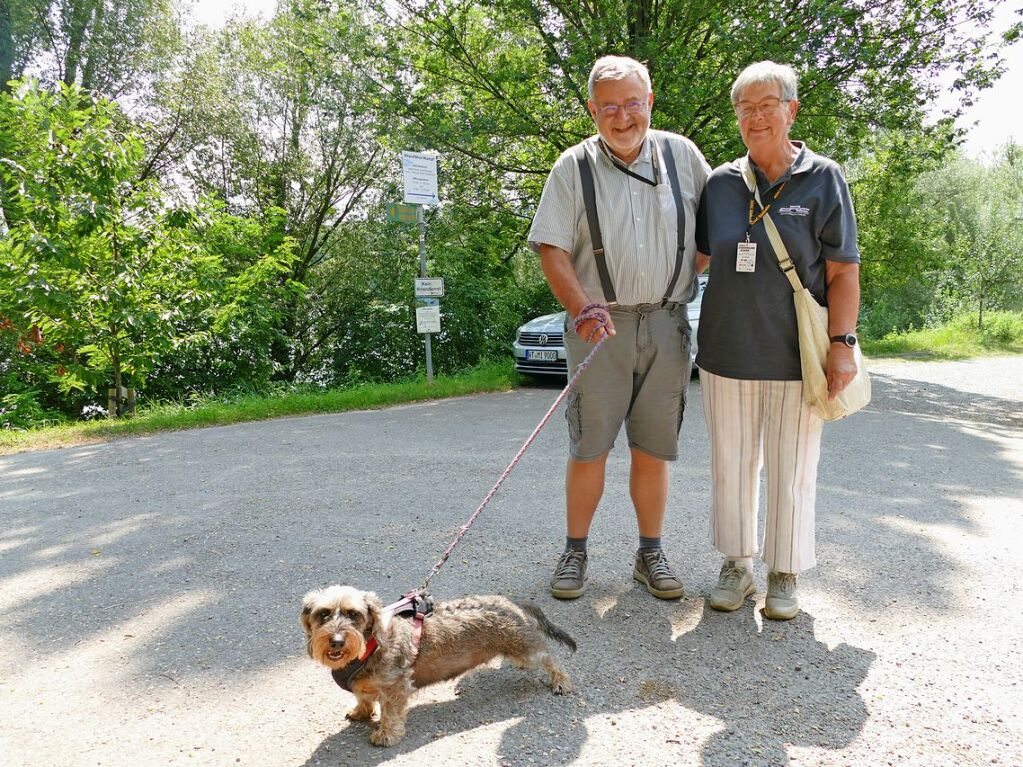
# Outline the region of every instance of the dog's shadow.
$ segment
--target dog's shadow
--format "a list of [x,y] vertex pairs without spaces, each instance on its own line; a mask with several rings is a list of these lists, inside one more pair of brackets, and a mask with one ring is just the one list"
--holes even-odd
[[[537,753],[537,738],[544,740],[547,733],[558,741],[561,750],[578,751],[585,739],[578,697],[574,694],[554,696],[546,683],[546,675],[539,671],[524,671],[506,663],[499,668],[483,666],[459,678],[454,685],[455,700],[423,701],[430,692],[420,692],[411,697],[406,723],[406,735],[397,746],[382,748],[371,745],[368,740],[372,725],[366,723],[344,722],[344,713],[355,701],[350,695],[339,701],[338,715],[343,728],[324,739],[307,761],[305,765],[369,765],[382,764],[400,755],[417,751],[440,739],[477,729],[515,722],[510,729],[516,732],[510,737],[507,729],[501,737],[502,745],[495,757],[501,764],[516,764],[520,761],[516,752],[526,747]],[[577,743],[566,743],[566,738]]]
[[[696,600],[674,605],[648,599],[638,589],[605,599],[605,609],[594,608],[552,617],[579,642],[579,652],[572,658],[560,653],[577,691],[564,697],[551,695],[542,672],[525,672],[509,665],[479,668],[455,682],[455,700],[423,700],[429,693],[421,692],[410,701],[405,738],[396,747],[380,749],[368,743],[369,724],[343,722],[343,713],[354,701],[349,695],[338,703],[341,730],[323,740],[306,765],[382,764],[401,755],[428,748],[435,741],[482,728],[503,728],[494,752],[479,761],[504,765],[567,764],[579,759],[593,730],[606,726],[605,717],[671,702],[718,721],[720,726],[696,742],[691,734],[666,731],[666,743],[652,745],[667,750],[689,742],[700,749],[704,767],[724,767],[743,763],[753,749],[759,763],[786,765],[790,746],[836,749],[846,746],[861,731],[867,716],[866,706],[856,691],[874,658],[874,653],[842,644],[830,649],[814,635],[814,618],[804,612],[790,623],[758,622],[752,600],[734,614],[717,613]],[[685,714],[678,715],[679,728],[684,727]]]

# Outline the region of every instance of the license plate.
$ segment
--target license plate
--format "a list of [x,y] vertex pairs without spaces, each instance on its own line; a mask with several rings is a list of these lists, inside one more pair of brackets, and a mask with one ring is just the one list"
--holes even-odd
[[555,350],[527,350],[526,355],[526,359],[530,360],[545,361],[550,361],[555,362],[558,358],[558,352]]

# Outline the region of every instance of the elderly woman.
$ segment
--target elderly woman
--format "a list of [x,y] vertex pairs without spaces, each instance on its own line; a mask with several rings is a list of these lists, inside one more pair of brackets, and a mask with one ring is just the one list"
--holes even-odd
[[[766,213],[774,221],[802,283],[829,312],[831,343],[827,365],[829,395],[835,397],[857,373],[853,353],[859,306],[859,260],[856,225],[848,187],[837,164],[788,137],[798,111],[797,76],[791,67],[767,61],[748,66],[734,82],[730,95],[747,156],[717,168],[708,179],[697,217],[698,270],[709,264],[709,279],[703,300],[698,339],[700,380],[712,452],[712,540],[725,559],[708,603],[716,610],[736,611],[755,590],[751,558],[758,552],[757,525],[761,467],[767,470],[767,515],[761,555],[769,568],[765,616],[786,621],[800,612],[795,583],[798,573],[815,566],[815,497],[822,422],[803,401],[800,359],[792,288],[780,267],[762,220]],[[755,174],[761,206],[742,176],[747,159]]]

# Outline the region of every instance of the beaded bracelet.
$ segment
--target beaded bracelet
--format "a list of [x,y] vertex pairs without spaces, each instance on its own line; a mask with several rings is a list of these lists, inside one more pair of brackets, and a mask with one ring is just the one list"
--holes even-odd
[[588,341],[600,330],[604,329],[610,321],[610,317],[606,306],[599,303],[591,303],[584,306],[574,320],[574,330],[578,333],[580,326],[587,321],[594,320],[599,323],[597,327],[593,329],[585,341]]

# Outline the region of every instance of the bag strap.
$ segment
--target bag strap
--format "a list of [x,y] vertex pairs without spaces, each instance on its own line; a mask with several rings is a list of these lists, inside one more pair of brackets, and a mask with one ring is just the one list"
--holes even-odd
[[[788,252],[774,223],[766,211],[761,218],[763,222],[781,269],[789,281],[794,292],[802,291],[803,287]],[[747,187],[754,195],[756,202],[763,211],[764,206],[761,200],[754,170],[752,168],[747,155],[739,159],[739,168]]]
[[661,131],[654,134],[664,156],[676,209],[677,227],[677,245],[675,265],[666,291],[662,300],[666,302],[670,300],[682,270],[684,258],[685,234],[685,215],[678,172],[673,152],[666,136]]
[[585,142],[574,147],[574,155],[579,170],[583,196],[587,219],[590,232],[593,255],[607,306],[617,305],[617,299],[607,264],[598,217],[592,169],[589,159],[586,153]]

